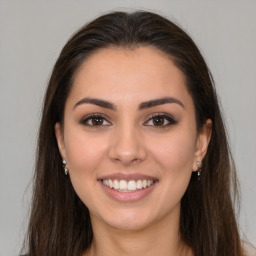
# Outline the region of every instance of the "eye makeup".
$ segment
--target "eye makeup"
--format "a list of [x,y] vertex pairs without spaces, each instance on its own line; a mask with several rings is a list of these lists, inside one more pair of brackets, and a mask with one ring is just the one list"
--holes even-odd
[[[152,128],[166,128],[172,125],[178,124],[177,123],[177,122],[171,115],[164,113],[155,113],[150,115],[146,122],[143,123],[144,126],[152,126]],[[112,124],[108,119],[106,116],[101,113],[92,113],[85,116],[81,119],[79,123],[90,128],[98,128],[104,126],[111,126]]]
[[103,114],[99,113],[91,113],[93,114],[89,114],[82,118],[79,123],[82,125],[89,126],[87,127],[97,128],[101,126],[108,126],[112,125]]
[[172,125],[178,124],[177,123],[177,122],[171,115],[164,113],[154,113],[156,114],[151,114],[149,119],[143,124],[146,126],[153,126],[155,128],[166,128]]

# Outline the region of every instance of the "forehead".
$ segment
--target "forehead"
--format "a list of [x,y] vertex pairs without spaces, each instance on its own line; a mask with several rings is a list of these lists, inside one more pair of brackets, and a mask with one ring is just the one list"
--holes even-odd
[[168,57],[162,52],[152,47],[139,47],[134,49],[114,48],[101,49],[86,59],[76,74],[70,95],[79,98],[88,96],[93,97],[103,98],[107,100],[118,99],[122,100],[126,99],[133,102],[137,99],[144,101],[152,98],[165,97],[167,96],[181,98],[185,96],[191,98],[187,90],[185,82],[185,77],[182,71],[176,67],[170,57]]

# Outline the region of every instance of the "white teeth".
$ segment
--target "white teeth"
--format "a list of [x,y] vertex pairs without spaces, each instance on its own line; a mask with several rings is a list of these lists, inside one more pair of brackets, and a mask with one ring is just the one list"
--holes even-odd
[[103,180],[103,184],[107,186],[109,186],[109,180]]
[[112,180],[108,180],[109,185],[105,184],[106,185],[110,187],[111,188],[115,187],[113,185],[113,184]]
[[118,190],[119,188],[119,182],[116,180],[114,180],[114,189]]
[[128,185],[126,181],[125,180],[121,180],[119,184],[121,185],[119,185],[120,189],[121,190],[127,190],[128,189]]
[[144,189],[150,186],[154,183],[153,180],[137,180],[137,182],[134,180],[127,181],[123,180],[117,181],[119,180],[110,180],[112,179],[105,180],[104,178],[103,183],[103,184],[120,192],[133,192],[137,190]]
[[132,181],[129,181],[128,184],[128,190],[131,191],[135,191],[136,189],[136,183],[133,179]]
[[140,180],[138,180],[136,186],[137,189],[142,189],[142,181]]

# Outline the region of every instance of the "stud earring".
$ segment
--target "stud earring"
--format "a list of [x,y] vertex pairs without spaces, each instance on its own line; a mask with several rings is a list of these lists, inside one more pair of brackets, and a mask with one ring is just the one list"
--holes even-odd
[[65,175],[68,175],[68,168],[66,166],[67,162],[68,161],[64,160],[62,161]]
[[198,181],[200,181],[201,169],[202,165],[198,160],[197,165],[198,169],[197,174]]

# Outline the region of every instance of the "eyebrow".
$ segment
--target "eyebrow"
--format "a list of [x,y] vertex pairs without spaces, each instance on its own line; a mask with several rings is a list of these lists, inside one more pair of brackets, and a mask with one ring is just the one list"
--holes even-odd
[[101,107],[104,108],[112,110],[116,110],[117,108],[117,106],[112,103],[105,100],[93,98],[84,98],[80,100],[74,105],[73,110],[78,106],[82,104],[86,104],[87,103],[96,105]]
[[[169,103],[175,103],[179,105],[184,108],[184,104],[179,100],[175,98],[171,97],[165,97],[163,98],[162,98],[151,100],[144,102],[143,102],[139,105],[138,109],[141,110],[157,106]],[[109,109],[112,110],[117,110],[117,106],[114,104],[108,101],[100,99],[92,98],[84,98],[80,100],[74,105],[73,110],[78,106],[82,104],[91,104],[99,106],[103,108]]]
[[171,97],[165,97],[163,98],[152,100],[145,102],[144,102],[140,104],[138,109],[141,110],[148,108],[154,107],[160,105],[166,104],[169,103],[175,103],[179,105],[184,108],[184,104],[179,100],[175,98]]

